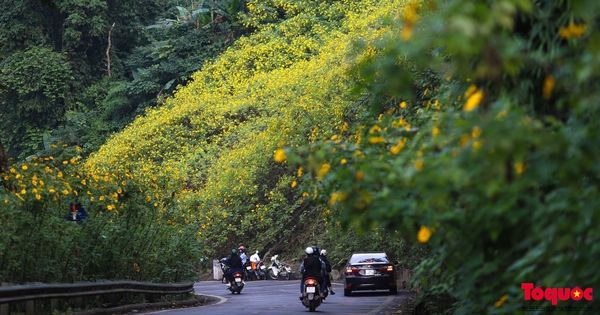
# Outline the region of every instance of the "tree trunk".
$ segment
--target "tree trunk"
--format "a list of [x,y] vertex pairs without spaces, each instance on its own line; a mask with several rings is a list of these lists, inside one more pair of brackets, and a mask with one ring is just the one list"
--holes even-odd
[[111,63],[110,58],[111,40],[111,34],[114,28],[115,24],[116,23],[113,23],[108,33],[108,46],[106,51],[107,61],[107,69],[108,75],[110,78],[111,74]]
[[9,161],[2,143],[2,142],[0,138],[0,173],[5,173],[9,171]]

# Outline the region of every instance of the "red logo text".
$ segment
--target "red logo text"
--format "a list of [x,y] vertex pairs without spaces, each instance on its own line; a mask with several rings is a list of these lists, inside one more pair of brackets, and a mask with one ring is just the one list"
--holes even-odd
[[547,288],[543,289],[539,286],[534,288],[534,283],[522,283],[521,287],[524,291],[524,300],[530,300],[532,299],[538,301],[543,299],[551,301],[552,305],[557,305],[559,299],[561,301],[566,301],[570,299],[577,301],[583,299],[590,301],[592,301],[593,297],[593,288],[580,289],[579,287],[569,288]]

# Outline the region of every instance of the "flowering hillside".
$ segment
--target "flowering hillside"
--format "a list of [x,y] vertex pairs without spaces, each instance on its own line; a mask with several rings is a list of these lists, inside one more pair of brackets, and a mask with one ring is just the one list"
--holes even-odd
[[286,148],[287,162],[298,161],[301,166],[311,157],[324,173],[314,185],[320,192],[314,204],[329,204],[332,219],[352,228],[397,230],[430,249],[429,256],[419,262],[413,279],[430,314],[538,314],[561,310],[582,314],[597,310],[598,305],[591,293],[600,283],[597,262],[600,257],[600,187],[599,78],[600,62],[599,27],[600,5],[599,1],[443,0],[411,5],[402,12],[402,16],[388,22],[398,30],[375,44],[382,52],[353,69],[360,75],[360,91],[370,94],[371,113],[363,117],[345,133],[332,136],[331,140],[300,149]]
[[[241,244],[244,237],[252,236],[252,246],[265,246],[274,237],[283,237],[292,232],[284,226],[301,214],[294,179],[297,172],[273,161],[274,150],[284,146],[298,146],[329,137],[343,128],[344,116],[355,103],[348,71],[355,61],[347,58],[355,42],[373,40],[389,31],[381,23],[386,16],[402,10],[402,1],[248,1],[249,12],[243,22],[258,29],[255,34],[241,39],[215,62],[206,66],[193,76],[193,83],[181,89],[160,108],[148,112],[114,137],[86,162],[87,169],[94,174],[130,174],[146,188],[149,196],[156,196],[155,211],[163,213],[176,213],[178,224],[195,226],[198,244],[210,244],[211,250],[220,246]],[[275,23],[277,13],[286,17]],[[127,206],[115,204],[114,211]],[[368,55],[371,51],[367,48],[362,54]]]
[[[600,4],[596,1],[458,0],[420,1],[398,0],[366,1],[253,0],[240,20],[255,31],[195,74],[192,83],[180,89],[159,108],[146,112],[80,165],[76,149],[56,147],[56,154],[14,165],[2,177],[4,206],[0,221],[1,245],[2,279],[53,279],[124,278],[168,281],[194,277],[192,270],[210,266],[207,261],[243,244],[251,249],[298,252],[308,243],[327,241],[339,267],[348,250],[390,249],[402,266],[415,267],[413,282],[431,313],[488,314],[540,311],[557,305],[583,312],[594,306],[590,292],[600,281],[596,265],[600,255],[599,213],[600,127],[598,118],[600,54],[598,23]],[[62,206],[71,200],[83,204],[90,214],[84,223],[63,229]],[[40,230],[38,242],[27,241]],[[574,292],[558,299],[555,292]],[[25,274],[22,266],[39,268]],[[408,247],[409,240],[419,243],[419,247]]]

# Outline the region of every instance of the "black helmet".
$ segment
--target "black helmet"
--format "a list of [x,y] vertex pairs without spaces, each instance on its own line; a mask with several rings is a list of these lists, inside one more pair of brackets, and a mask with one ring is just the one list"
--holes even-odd
[[314,245],[312,246],[313,250],[313,253],[318,255],[320,252],[319,248],[317,247],[319,246]]

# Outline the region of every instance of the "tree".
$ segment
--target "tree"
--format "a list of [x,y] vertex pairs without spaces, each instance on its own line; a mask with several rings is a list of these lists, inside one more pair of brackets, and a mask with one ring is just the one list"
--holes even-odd
[[[64,0],[60,1],[44,1],[42,6],[38,0],[1,2],[0,19],[7,27],[0,29],[0,40],[4,43],[0,49],[1,79],[5,88],[0,93],[1,112],[6,114],[0,127],[8,155],[12,157],[23,157],[43,148],[43,136],[70,119],[62,116],[69,110],[79,112],[97,112],[102,100],[97,84],[107,84],[99,78],[106,76],[106,63],[107,35],[113,22],[117,24],[111,38],[111,68],[115,81],[127,75],[123,61],[136,46],[147,43],[145,27],[166,9],[162,1],[148,1],[141,7],[129,1]],[[84,135],[77,135],[75,139],[86,139]],[[45,65],[38,69],[36,65]]]
[[0,62],[0,79],[4,82],[6,89],[0,91],[0,114],[3,118],[0,124],[0,128],[8,134],[7,151],[9,155],[24,157],[40,147],[27,147],[24,135],[30,137],[40,137],[43,132],[54,128],[59,125],[63,115],[69,106],[70,96],[73,77],[69,62],[64,55],[57,53],[46,47],[40,46],[33,46],[23,52],[14,53]]
[[8,172],[9,168],[9,160],[1,140],[0,138],[0,174]]
[[[600,258],[598,209],[600,182],[597,170],[600,152],[599,94],[596,83],[600,78],[598,18],[600,6],[596,1],[454,1],[409,2],[402,12],[392,13],[379,27],[391,27],[390,35],[359,45],[353,60],[360,61],[355,68],[356,90],[369,99],[371,113],[357,117],[360,123],[329,141],[303,149],[317,168],[332,165],[313,185],[321,191],[317,202],[334,205],[333,216],[346,226],[360,226],[364,230],[383,227],[403,232],[431,248],[430,257],[421,262],[414,279],[425,302],[436,296],[449,294],[455,303],[443,309],[462,314],[516,313],[525,305],[553,307],[545,298],[538,305],[525,301],[521,283],[532,283],[543,288],[589,288],[600,282],[595,262]],[[558,306],[573,305],[561,300]],[[373,52],[365,58],[363,51]]]

